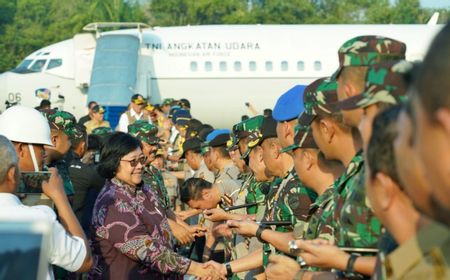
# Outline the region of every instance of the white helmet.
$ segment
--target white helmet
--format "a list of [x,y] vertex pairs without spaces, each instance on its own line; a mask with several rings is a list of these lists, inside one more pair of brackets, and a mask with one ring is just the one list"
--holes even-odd
[[18,105],[6,109],[0,116],[0,134],[6,136],[10,141],[33,144],[40,144],[53,146],[50,136],[50,128],[47,119],[38,111],[32,108]]

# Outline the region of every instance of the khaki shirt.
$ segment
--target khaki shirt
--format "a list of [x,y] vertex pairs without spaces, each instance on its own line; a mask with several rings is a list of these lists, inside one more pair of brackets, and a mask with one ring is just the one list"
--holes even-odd
[[450,229],[436,222],[432,222],[431,224],[420,230],[416,236],[402,245],[386,257],[384,265],[386,273],[386,279],[407,280],[420,280],[424,279],[431,280],[439,280],[450,279],[450,272],[449,268],[450,260]]
[[86,132],[89,134],[91,134],[94,129],[100,127],[110,127],[110,123],[107,121],[103,121],[99,124],[92,120],[91,120],[87,122],[83,125],[86,127]]
[[214,183],[215,179],[214,173],[209,170],[206,165],[203,159],[198,170],[196,170],[193,176],[195,178],[201,178],[211,183]]

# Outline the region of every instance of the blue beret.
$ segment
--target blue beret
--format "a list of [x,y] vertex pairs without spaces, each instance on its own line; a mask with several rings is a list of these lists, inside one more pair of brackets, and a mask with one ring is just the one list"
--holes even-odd
[[275,106],[273,110],[272,117],[278,122],[287,121],[298,118],[299,114],[304,111],[303,98],[302,96],[305,88],[305,86],[301,85],[296,85],[285,93],[279,97]]
[[216,129],[209,133],[206,138],[206,142],[210,142],[211,141],[218,136],[222,134],[229,134],[232,132],[228,129]]

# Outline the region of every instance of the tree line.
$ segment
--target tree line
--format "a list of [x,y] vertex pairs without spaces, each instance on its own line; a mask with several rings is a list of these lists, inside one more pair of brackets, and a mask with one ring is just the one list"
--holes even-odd
[[[420,6],[419,0],[396,0],[394,4],[387,0],[133,0],[72,0],[68,1],[54,0],[0,0],[0,73],[13,68],[27,55],[44,46],[69,38],[82,31],[83,26],[91,22],[105,21],[110,22],[143,22],[153,26],[197,25],[212,24],[353,24],[357,23],[372,24],[378,23],[413,24],[425,23],[436,10],[427,9]],[[450,8],[440,10],[440,22],[446,22],[450,17]]]

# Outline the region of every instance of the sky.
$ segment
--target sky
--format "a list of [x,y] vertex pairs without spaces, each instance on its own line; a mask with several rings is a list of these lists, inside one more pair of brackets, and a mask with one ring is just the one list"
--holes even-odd
[[421,4],[423,7],[432,8],[450,8],[450,0],[420,0]]

